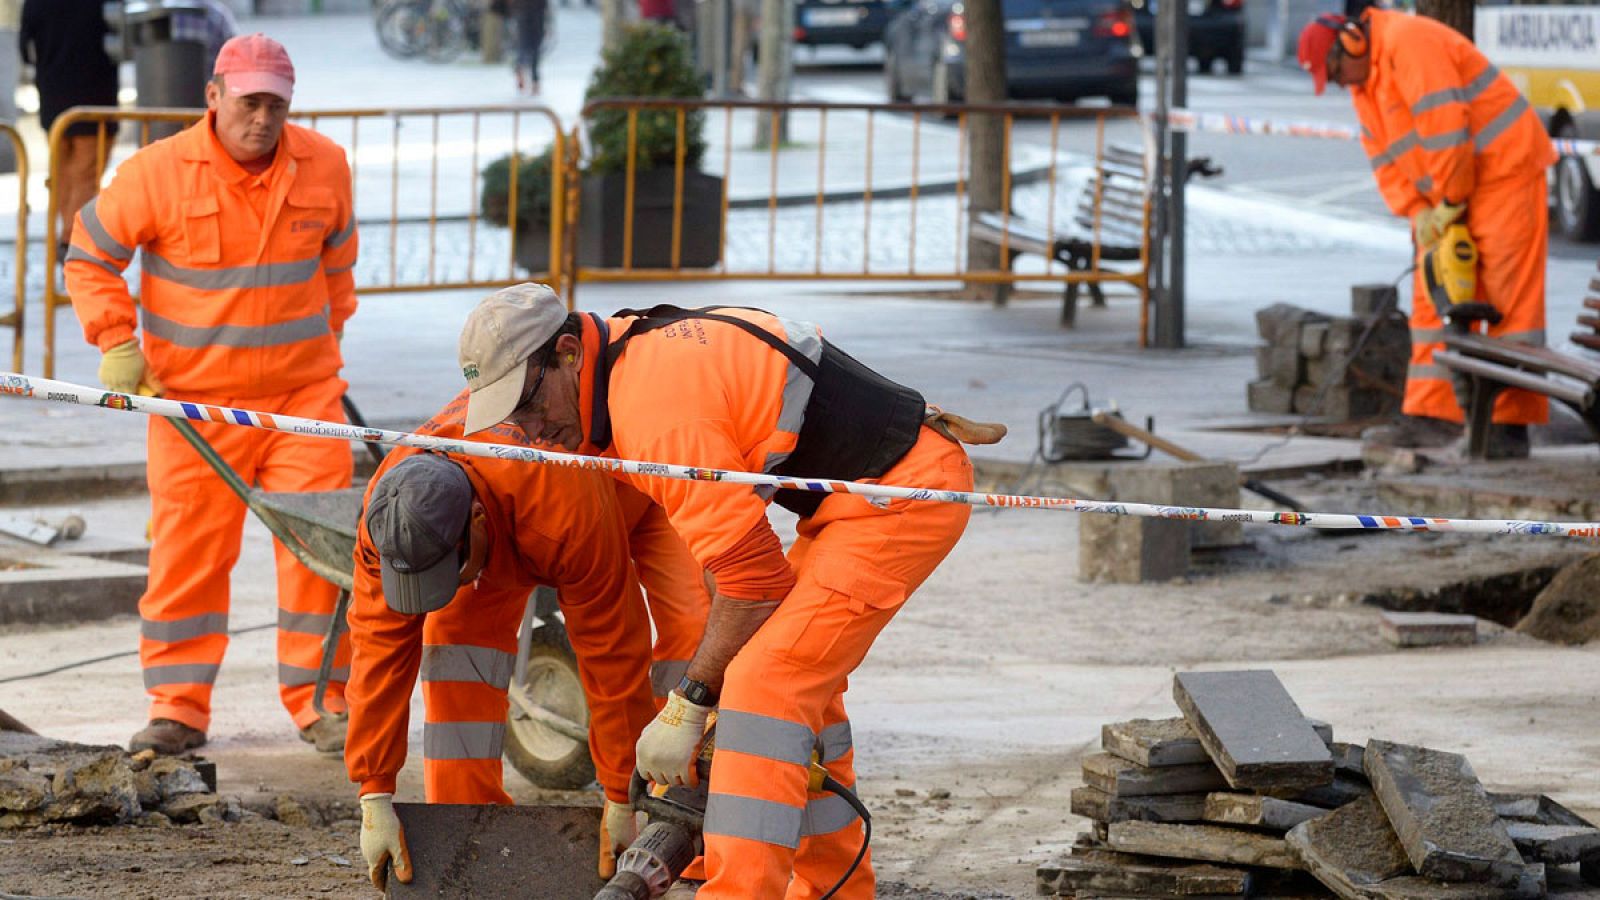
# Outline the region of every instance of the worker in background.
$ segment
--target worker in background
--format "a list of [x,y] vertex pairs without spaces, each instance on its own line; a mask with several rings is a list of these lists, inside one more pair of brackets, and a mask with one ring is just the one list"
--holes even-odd
[[[411,879],[403,835],[391,804],[397,775],[405,761],[411,693],[420,670],[426,713],[423,744],[425,798],[435,803],[510,804],[503,786],[502,747],[520,623],[530,593],[538,583],[556,587],[590,714],[589,749],[605,796],[598,870],[603,879],[614,874],[615,858],[636,836],[628,788],[634,765],[634,742],[686,668],[710,609],[702,571],[667,523],[665,512],[629,486],[596,472],[496,458],[455,457],[399,447],[389,453],[369,487],[358,539],[350,621],[353,659],[347,691],[352,723],[345,759],[351,779],[359,784],[363,815],[362,848],[374,884],[382,889],[389,861],[402,882]],[[443,438],[461,438],[468,397],[465,391],[417,432]],[[522,430],[509,426],[478,433],[476,440],[532,446]],[[648,615],[638,582],[648,590]],[[651,651],[651,619],[658,635]]]
[[[709,472],[704,483],[631,475],[634,484],[664,506],[671,522],[715,583],[710,618],[686,675],[637,742],[638,771],[659,785],[692,784],[708,716],[719,709],[704,829],[707,883],[698,891],[703,898],[773,898],[821,894],[848,869],[862,843],[861,823],[841,798],[807,791],[807,768],[813,752],[842,785],[854,786],[852,735],[842,700],[847,681],[878,634],[957,542],[969,517],[964,505],[778,490],[775,501],[800,515],[797,539],[787,557],[765,514],[771,491],[721,483]],[[970,490],[973,467],[958,442],[924,423],[960,430],[972,424],[929,409],[919,394],[889,381],[836,349],[815,326],[754,310],[725,308],[688,312],[668,307],[610,318],[569,312],[549,288],[521,286],[490,295],[470,314],[461,336],[460,360],[471,391],[466,423],[468,434],[509,420],[529,434],[572,450],[695,467],[881,481],[936,490]],[[854,872],[837,897],[873,897],[875,881],[868,862]],[[990,425],[986,443],[1004,430]]]
[[[1467,38],[1434,19],[1372,7],[1353,20],[1330,14],[1317,17],[1300,34],[1298,55],[1301,66],[1311,73],[1318,95],[1329,81],[1348,87],[1362,127],[1362,140],[1382,194],[1393,213],[1410,218],[1419,259],[1451,224],[1464,220],[1479,253],[1478,294],[1503,317],[1486,331],[1490,336],[1542,347],[1545,342],[1545,276],[1547,245],[1546,169],[1557,159],[1555,151],[1528,102]],[[1423,267],[1418,266],[1411,313],[1412,352],[1400,423],[1368,431],[1369,442],[1398,447],[1443,447],[1460,439],[1463,418],[1449,372],[1433,361],[1433,352],[1442,346],[1443,323],[1425,288]],[[1526,457],[1529,450],[1528,425],[1546,422],[1548,411],[1544,396],[1510,388],[1498,395],[1488,444],[1491,458]]]
[[[323,135],[286,123],[295,77],[285,48],[262,34],[234,38],[223,47],[206,90],[208,112],[197,124],[139,151],[120,165],[110,186],[80,212],[65,266],[66,284],[87,340],[102,350],[99,378],[110,392],[167,394],[184,400],[343,422],[340,337],[357,304],[352,270],[358,253],[350,174],[343,151]],[[151,703],[149,725],[133,737],[129,749],[177,753],[206,743],[213,685],[227,645],[230,572],[239,555],[245,505],[169,423],[152,418],[147,440],[152,542],[147,590],[140,600],[142,668]],[[279,609],[277,645],[279,694],[302,738],[328,754],[343,750],[344,715],[320,717],[311,704],[324,640],[337,596],[337,588],[306,569],[280,544],[275,544]],[[324,491],[350,487],[353,461],[348,443],[197,421],[195,427],[246,482],[270,491]],[[341,640],[324,705],[342,713],[349,644]],[[139,314],[122,275],[137,251],[142,253]]]

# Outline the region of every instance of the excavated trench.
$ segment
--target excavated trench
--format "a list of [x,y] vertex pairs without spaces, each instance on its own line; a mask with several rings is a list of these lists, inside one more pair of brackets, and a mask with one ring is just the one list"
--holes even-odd
[[1516,627],[1532,608],[1536,597],[1550,584],[1560,569],[1556,566],[1537,566],[1473,578],[1426,588],[1400,587],[1366,593],[1360,602],[1389,610],[1409,612],[1434,612],[1468,614],[1508,627]]

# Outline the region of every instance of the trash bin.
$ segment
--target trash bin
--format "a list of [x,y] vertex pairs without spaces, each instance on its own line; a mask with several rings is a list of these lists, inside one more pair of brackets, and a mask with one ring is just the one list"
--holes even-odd
[[[197,0],[127,0],[123,5],[122,31],[124,43],[134,63],[138,108],[205,108],[205,88],[209,74],[205,68],[206,48],[201,35],[174,37],[174,17],[183,13],[204,18],[205,6]],[[157,140],[175,133],[185,127],[178,123],[156,123],[149,128],[150,140]]]

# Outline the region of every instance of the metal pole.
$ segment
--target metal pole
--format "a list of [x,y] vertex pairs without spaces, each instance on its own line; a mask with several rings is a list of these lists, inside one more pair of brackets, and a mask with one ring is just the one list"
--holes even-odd
[[[1184,187],[1186,170],[1187,134],[1165,128],[1165,140],[1161,145],[1163,149],[1166,187],[1164,230],[1165,243],[1163,256],[1164,274],[1162,289],[1157,298],[1153,345],[1158,348],[1175,349],[1185,346],[1185,220]],[[1166,72],[1170,81],[1165,98],[1170,108],[1183,108],[1187,105],[1188,31],[1188,12],[1185,0],[1164,0],[1158,12],[1158,43],[1160,56],[1166,64]]]

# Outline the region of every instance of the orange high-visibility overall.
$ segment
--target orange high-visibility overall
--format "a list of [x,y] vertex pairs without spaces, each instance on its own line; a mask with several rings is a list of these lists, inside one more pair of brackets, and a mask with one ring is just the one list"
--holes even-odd
[[[519,626],[530,593],[538,583],[556,586],[590,714],[590,750],[601,785],[611,800],[626,803],[637,736],[658,707],[651,694],[651,615],[661,635],[656,647],[672,653],[656,665],[687,657],[703,631],[709,604],[700,570],[674,532],[657,527],[665,514],[636,491],[597,472],[508,460],[457,456],[487,514],[490,548],[485,571],[441,609],[420,617],[392,612],[384,602],[377,554],[363,523],[359,535],[350,621],[354,654],[347,694],[352,709],[345,763],[363,793],[391,791],[404,761],[411,692],[420,672],[426,713],[423,753],[426,800],[447,803],[506,803],[501,756]],[[417,432],[449,438],[461,438],[468,393],[464,391]],[[520,428],[501,426],[465,439],[532,446]],[[418,451],[402,448],[391,451],[372,482],[402,459]],[[651,594],[648,614],[638,583],[641,578]]]
[[[814,751],[841,784],[854,786],[853,743],[843,701],[848,675],[858,666],[876,636],[957,542],[970,514],[966,506],[908,501],[878,503],[851,495],[831,495],[801,525],[787,561],[797,579],[774,613],[731,662],[722,692],[705,824],[706,882],[700,898],[818,897],[841,876],[861,845],[861,822],[840,798],[807,791],[807,765]],[[596,399],[597,365],[603,342],[596,318],[583,320],[584,370],[579,393],[589,453],[601,449],[593,444],[597,414],[608,414],[613,441],[604,451],[625,458],[724,469],[767,472],[795,450],[811,388],[807,379],[783,354],[731,324],[707,320],[687,320],[633,337],[611,368],[603,411]],[[727,597],[747,600],[725,586],[738,583],[746,568],[772,566],[729,551],[749,544],[748,535],[766,525],[764,497],[748,486],[634,476],[634,483],[664,506],[672,523]],[[914,446],[879,480],[936,489],[971,489],[972,466],[960,446],[923,427]],[[817,327],[750,310],[718,309],[718,313],[751,321],[812,359],[821,346]],[[868,860],[836,895],[851,900],[873,896],[875,880]],[[629,319],[603,320],[612,342],[622,337]],[[770,553],[782,553],[774,536]]]
[[[352,272],[358,250],[350,178],[343,151],[325,137],[294,125],[286,126],[270,169],[251,176],[228,156],[214,136],[210,115],[195,126],[137,152],[119,167],[111,184],[80,211],[65,265],[66,282],[87,340],[104,351],[134,338],[139,321],[150,376],[174,399],[256,408],[266,412],[342,421],[341,358],[336,338],[356,308]],[[152,718],[167,718],[207,731],[212,687],[228,641],[229,573],[238,556],[245,506],[167,422],[152,418],[148,433],[148,482],[152,500],[152,538],[147,591],[141,599],[141,659]],[[199,422],[199,431],[246,481],[271,491],[321,491],[349,487],[353,463],[348,445],[322,439]],[[278,649],[280,697],[299,728],[317,719],[311,701],[324,638],[338,590],[300,565],[276,542],[279,608]],[[325,705],[341,711],[349,647],[341,641]],[[141,251],[141,298],[138,311],[121,276],[137,250]]]
[[[1398,215],[1407,217],[1445,201],[1466,204],[1466,223],[1480,255],[1478,298],[1494,307],[1504,318],[1486,330],[1490,336],[1540,346],[1545,345],[1545,279],[1547,231],[1545,172],[1558,156],[1528,102],[1467,38],[1434,19],[1373,8],[1364,14],[1370,30],[1370,73],[1365,85],[1351,89],[1354,105],[1363,128],[1362,140],[1386,203]],[[1419,249],[1419,267],[1415,278],[1411,318],[1412,352],[1403,407],[1405,414],[1463,421],[1448,371],[1433,362],[1433,351],[1442,347],[1443,321],[1427,294]],[[1547,401],[1542,395],[1511,389],[1498,395],[1492,421],[1505,424],[1538,424],[1547,420]]]

